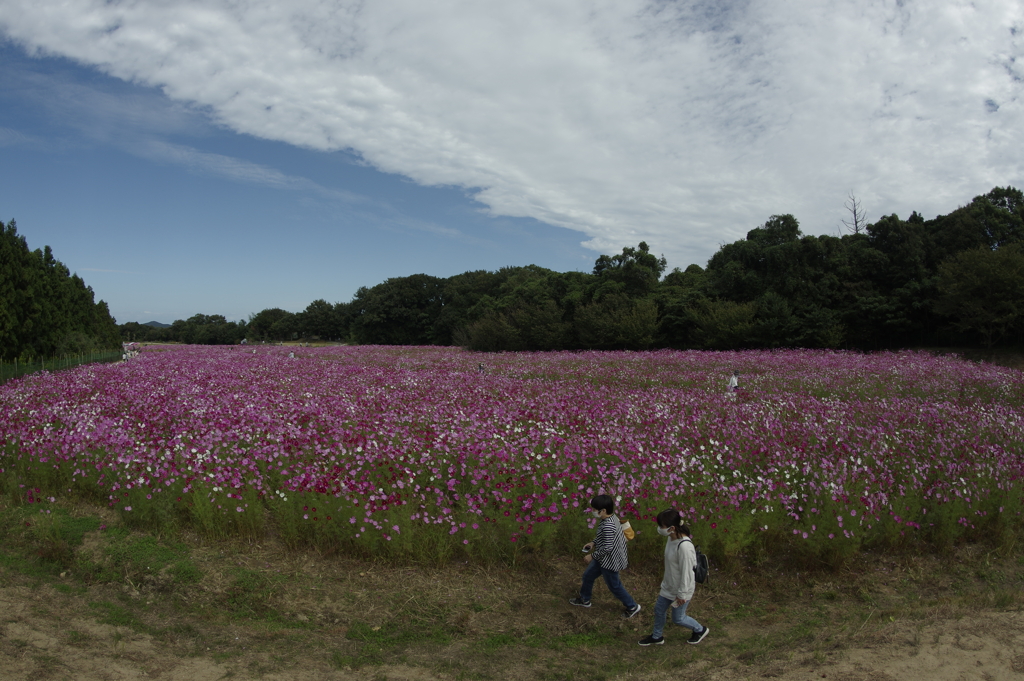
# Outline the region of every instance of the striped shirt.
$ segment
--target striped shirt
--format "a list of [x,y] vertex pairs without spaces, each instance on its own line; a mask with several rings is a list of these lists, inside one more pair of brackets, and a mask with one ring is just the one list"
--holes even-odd
[[594,543],[593,557],[603,569],[617,572],[626,569],[628,565],[627,548],[627,541],[624,535],[618,518],[613,514],[602,521],[598,527]]

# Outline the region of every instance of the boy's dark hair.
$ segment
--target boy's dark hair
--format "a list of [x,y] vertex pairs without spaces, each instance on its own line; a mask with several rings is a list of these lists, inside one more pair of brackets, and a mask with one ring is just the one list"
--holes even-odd
[[604,494],[593,497],[590,503],[591,507],[596,510],[605,510],[609,515],[614,514],[614,500],[611,496]]
[[687,525],[683,524],[681,515],[676,509],[666,509],[659,513],[657,517],[657,522],[659,526],[666,528],[674,527],[677,528],[677,533],[687,536],[691,536],[691,531]]

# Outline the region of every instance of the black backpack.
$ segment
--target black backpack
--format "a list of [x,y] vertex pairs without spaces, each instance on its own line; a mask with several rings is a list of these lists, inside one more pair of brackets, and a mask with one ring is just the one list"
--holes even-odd
[[[694,569],[694,574],[695,582],[702,584],[707,582],[709,575],[709,562],[707,556],[702,553],[699,546],[694,545],[696,557]],[[684,541],[689,541],[693,543],[691,539],[684,537]]]

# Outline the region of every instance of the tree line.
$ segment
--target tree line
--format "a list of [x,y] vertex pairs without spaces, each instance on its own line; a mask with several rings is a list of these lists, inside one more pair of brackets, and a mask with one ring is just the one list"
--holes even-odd
[[214,315],[196,314],[186,320],[176,320],[168,327],[155,327],[136,322],[128,322],[119,326],[122,339],[127,342],[173,342],[189,344],[216,345],[228,345],[237,344],[247,337],[247,325],[245,321],[235,322],[228,321],[223,315]]
[[793,215],[774,215],[741,239],[721,247],[703,267],[695,265],[666,272],[666,259],[656,256],[645,242],[596,259],[592,272],[557,272],[534,265],[468,272],[445,278],[419,274],[389,279],[372,287],[361,287],[349,302],[315,301],[300,313],[268,308],[239,323],[199,315],[161,330],[120,327],[135,340],[176,340],[187,342],[279,341],[293,339],[320,339],[369,344],[452,345],[487,351],[585,349],[824,347],[869,350],[911,346],[1024,344],[1024,196],[1017,188],[997,188],[948,214],[927,221],[915,212],[905,220],[893,214],[867,225],[859,202],[851,196],[849,232],[838,236],[803,235]]
[[95,350],[119,347],[121,342],[117,326],[104,301],[94,302],[94,291],[76,274],[72,274],[65,265],[54,257],[51,248],[30,250],[24,237],[18,234],[16,222],[12,219],[7,225],[0,221],[0,360],[29,359],[81,354]]

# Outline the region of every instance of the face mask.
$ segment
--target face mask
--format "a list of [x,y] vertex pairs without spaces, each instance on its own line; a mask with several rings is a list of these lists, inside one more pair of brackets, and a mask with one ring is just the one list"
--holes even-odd
[[662,536],[670,536],[670,532],[669,532],[668,528],[664,528],[659,526],[657,529],[658,534]]
[[592,515],[594,518],[600,518],[601,516],[601,512],[599,511],[594,511],[593,510]]

